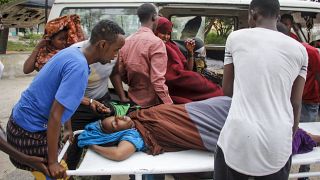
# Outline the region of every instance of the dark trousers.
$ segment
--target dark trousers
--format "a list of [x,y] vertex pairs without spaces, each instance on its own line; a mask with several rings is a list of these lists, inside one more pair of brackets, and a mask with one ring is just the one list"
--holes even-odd
[[[309,172],[310,170],[310,165],[301,165],[299,169],[299,172]],[[298,180],[309,180],[309,177],[304,177],[302,178],[298,178]]]
[[256,176],[256,177],[243,174],[240,173],[236,171],[229,167],[228,166],[225,162],[224,155],[222,150],[218,145],[215,157],[214,168],[214,180],[248,180],[249,178],[253,178],[256,180],[287,180],[289,176],[291,165],[291,156],[285,166],[277,172],[276,173],[264,176]]

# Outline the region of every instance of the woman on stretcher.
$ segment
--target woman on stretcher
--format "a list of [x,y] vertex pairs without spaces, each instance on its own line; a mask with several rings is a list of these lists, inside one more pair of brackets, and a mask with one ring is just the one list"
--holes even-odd
[[[85,131],[78,136],[78,145],[81,147],[88,146],[93,150],[105,157],[112,160],[119,161],[124,160],[131,156],[135,151],[144,151],[150,154],[155,155],[165,152],[193,149],[206,150],[214,153],[218,137],[227,117],[231,102],[231,98],[222,96],[200,101],[177,105],[161,105],[133,112],[129,116],[117,117],[109,117],[103,120],[92,123],[86,126]],[[300,129],[294,139],[293,148],[293,153],[301,153],[311,151],[316,144],[307,133]],[[107,146],[111,144],[118,144],[115,146]]]

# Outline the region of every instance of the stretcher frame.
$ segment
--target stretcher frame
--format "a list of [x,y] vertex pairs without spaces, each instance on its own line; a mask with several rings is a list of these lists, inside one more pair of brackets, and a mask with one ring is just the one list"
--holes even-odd
[[[117,162],[105,158],[93,151],[88,149],[79,167],[75,170],[67,170],[67,175],[85,176],[106,175],[116,175],[133,174],[136,176],[136,180],[142,180],[142,174],[160,174],[181,173],[214,171],[214,154],[215,153],[197,150],[188,150],[176,152],[168,152],[155,156],[149,155],[143,152],[137,152],[124,161]],[[292,165],[315,164],[320,164],[320,147],[315,147],[312,152],[292,156]],[[320,122],[313,122],[309,123],[300,123],[299,127],[310,133],[320,135]],[[320,176],[320,171],[315,172],[291,173],[288,178],[312,177]],[[70,144],[68,141],[64,146],[58,158],[59,162],[62,159]],[[73,132],[75,135],[81,133],[82,130]]]

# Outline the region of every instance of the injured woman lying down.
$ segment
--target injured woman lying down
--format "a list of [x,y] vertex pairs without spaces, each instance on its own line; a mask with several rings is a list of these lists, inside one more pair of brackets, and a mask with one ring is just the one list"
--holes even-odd
[[[204,150],[214,152],[216,148],[218,137],[227,117],[231,102],[231,97],[221,96],[201,101],[193,102],[185,104],[173,105],[164,104],[153,107],[132,112],[128,116],[118,117],[110,117],[97,121],[86,126],[85,131],[78,136],[78,146],[83,147],[88,146],[93,150],[105,157],[112,160],[120,161],[129,158],[135,151],[144,151],[149,154],[156,155],[164,152],[168,152],[192,149]],[[296,143],[293,143],[293,152],[297,153],[301,152],[311,151],[316,144],[310,137],[306,139],[305,135],[307,135],[303,130],[299,129],[299,138],[295,138]],[[309,143],[309,149],[303,145],[303,150],[300,146],[306,142]]]

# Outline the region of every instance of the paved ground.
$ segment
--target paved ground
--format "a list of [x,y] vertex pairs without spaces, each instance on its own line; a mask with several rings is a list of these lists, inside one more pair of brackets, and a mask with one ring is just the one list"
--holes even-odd
[[[30,77],[17,78],[13,79],[1,79],[0,82],[0,117],[0,126],[5,127],[11,112],[11,109],[16,101],[20,98],[20,94],[28,85],[31,81],[33,77],[28,76]],[[33,179],[29,172],[17,170],[10,162],[8,156],[1,151],[0,154],[0,179],[24,179],[28,180],[29,179]]]
[[[5,127],[7,122],[13,106],[19,98],[22,91],[29,85],[32,80],[33,76],[22,77],[9,79],[1,79],[0,82],[0,126]],[[11,164],[7,155],[0,151],[0,179],[17,180],[29,180],[34,179],[29,172],[18,170]],[[128,176],[115,176],[111,179],[116,180],[123,180],[128,179]],[[316,169],[318,170],[320,169],[319,165],[315,166],[311,166],[312,170]],[[165,177],[167,180],[172,179],[170,176]],[[293,167],[293,171],[297,171],[297,167]],[[312,178],[312,180],[320,180],[320,178]],[[91,179],[96,179],[94,178],[88,178]]]

